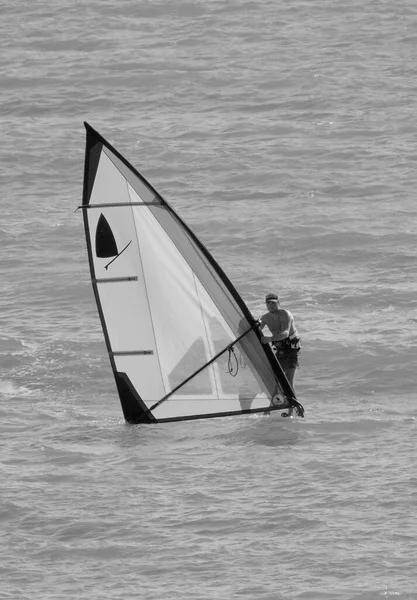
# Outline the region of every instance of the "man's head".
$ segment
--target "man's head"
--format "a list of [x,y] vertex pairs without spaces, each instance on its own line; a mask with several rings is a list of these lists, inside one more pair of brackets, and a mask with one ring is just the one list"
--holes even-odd
[[274,311],[278,309],[279,303],[279,299],[276,293],[268,293],[265,298],[265,302],[268,309],[269,310],[273,312]]

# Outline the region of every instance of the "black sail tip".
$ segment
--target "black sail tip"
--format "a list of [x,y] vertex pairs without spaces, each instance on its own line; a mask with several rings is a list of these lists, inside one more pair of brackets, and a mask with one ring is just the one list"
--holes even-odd
[[86,146],[84,172],[83,206],[87,206],[89,203],[99,163],[102,146],[101,136],[86,122],[84,122],[86,129]]
[[86,131],[87,139],[91,142],[89,143],[93,145],[98,142],[104,143],[104,139],[99,132],[92,127],[87,121],[84,121],[84,126]]
[[114,374],[117,388],[119,395],[125,420],[129,424],[153,423],[158,422],[153,415],[148,409],[140,397],[126,373],[116,371]]
[[91,125],[86,121],[83,122],[83,123],[86,130],[89,132],[97,133]]

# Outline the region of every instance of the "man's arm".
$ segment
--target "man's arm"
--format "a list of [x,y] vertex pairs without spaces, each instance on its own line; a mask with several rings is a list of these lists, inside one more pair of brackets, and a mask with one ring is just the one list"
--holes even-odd
[[[272,341],[272,336],[262,336],[261,338],[261,342],[262,344],[266,344]],[[261,332],[265,327],[266,325],[267,324],[262,321],[262,318],[260,318],[257,323]]]

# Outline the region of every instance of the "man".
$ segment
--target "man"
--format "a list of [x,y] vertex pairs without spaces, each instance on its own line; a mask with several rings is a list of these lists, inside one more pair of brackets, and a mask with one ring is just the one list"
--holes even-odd
[[301,349],[299,337],[294,323],[294,319],[289,311],[280,307],[279,299],[277,295],[273,293],[268,293],[265,298],[265,301],[268,312],[259,319],[261,331],[266,325],[273,336],[262,336],[261,340],[263,344],[270,343],[275,353],[279,363],[287,378],[294,391],[294,378],[296,369],[299,365],[298,360],[298,355]]

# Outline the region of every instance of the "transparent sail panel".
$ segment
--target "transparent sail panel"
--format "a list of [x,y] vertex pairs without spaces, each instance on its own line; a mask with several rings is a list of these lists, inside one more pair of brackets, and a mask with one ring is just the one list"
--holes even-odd
[[[200,394],[203,396],[210,392],[213,398],[217,400],[238,399],[247,401],[251,401],[262,395],[266,398],[248,365],[243,355],[237,346],[225,352],[207,368],[212,380],[211,389],[206,386],[205,393]],[[193,380],[178,390],[172,397],[196,394],[192,389]]]
[[[231,338],[235,339],[249,327],[248,323],[241,309],[231,294],[229,290],[199,246],[170,211],[149,207],[150,210],[160,224],[164,231],[171,239],[175,240],[175,246],[185,259],[193,272],[198,274],[198,278],[201,285],[209,294],[218,311],[232,332]],[[276,376],[258,338],[254,333],[251,333],[241,341],[245,351],[258,375],[272,395],[276,387]]]
[[[193,374],[197,372],[201,367],[207,363],[207,350],[204,338],[198,338],[191,346],[188,351],[181,358],[171,371],[167,373],[168,391],[174,390]],[[188,386],[188,393],[194,396],[198,396],[199,394],[208,395],[212,394],[214,383],[212,369],[208,367],[193,377]]]
[[[215,400],[238,399],[251,401],[256,397],[262,395],[266,398],[267,396],[254,375],[249,363],[238,343],[230,347],[230,337],[220,321],[213,317],[207,324],[207,331],[212,357],[218,357],[195,378],[200,380],[196,387],[194,378],[180,388],[172,397],[181,396],[190,396],[196,398],[200,395],[204,397],[209,395]],[[203,357],[203,353],[199,354],[195,353],[196,347],[190,350],[190,360],[196,368]],[[200,350],[203,350],[203,344],[201,340]]]
[[234,348],[234,352],[226,352],[196,376],[181,387],[164,402],[153,411],[157,419],[165,419],[178,418],[186,416],[233,414],[245,411],[268,410],[271,406],[271,402],[268,396],[260,390],[258,383],[251,372],[238,348]]
[[[239,343],[231,345],[232,337],[230,330],[220,315],[213,315],[214,307],[206,297],[206,303],[211,309],[204,311],[206,331],[206,337],[196,341],[189,351],[168,375],[168,380],[174,393],[153,412],[158,419],[178,418],[182,416],[201,415],[212,415],[226,413],[238,413],[243,411],[268,410],[271,406],[271,397],[266,389],[254,374],[252,366]],[[181,380],[185,381],[186,375],[191,370],[198,371],[201,367],[201,362],[207,357],[208,351],[212,359],[217,356],[215,360],[203,368],[198,374],[181,386]]]

